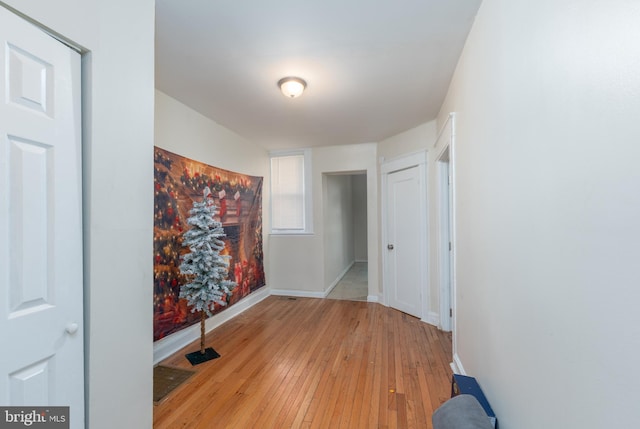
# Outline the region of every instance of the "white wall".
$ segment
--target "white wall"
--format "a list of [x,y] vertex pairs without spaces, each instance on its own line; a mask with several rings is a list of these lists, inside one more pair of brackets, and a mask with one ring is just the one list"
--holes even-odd
[[620,0],[540,0],[484,0],[468,39],[440,115],[440,122],[450,111],[456,111],[456,158],[458,354],[466,372],[477,377],[497,414],[502,429],[637,427],[638,421],[640,330],[640,249],[640,143],[640,48],[640,2]]
[[[263,176],[263,235],[268,229],[270,216],[269,209],[269,161],[268,152],[263,148],[254,144],[160,91],[156,91],[155,118],[155,145],[171,152],[220,168],[253,176]],[[154,362],[158,362],[201,336],[199,325],[193,325],[160,340],[154,343]],[[208,319],[206,325],[207,332],[269,295],[266,286],[246,297],[239,302]],[[269,275],[267,270],[269,257],[265,251],[265,268],[268,283]],[[263,237],[263,248],[268,249],[268,235]]]
[[249,175],[264,177],[263,188],[263,223],[268,226],[269,218],[268,200],[269,194],[269,158],[267,150],[251,142],[197,112],[171,97],[160,91],[156,91],[155,121],[155,145],[171,152],[220,168]]
[[308,235],[271,235],[269,244],[270,266],[270,286],[278,293],[300,294],[307,296],[323,296],[326,292],[323,215],[324,209],[322,178],[323,173],[367,172],[367,210],[369,217],[367,224],[369,241],[368,246],[369,263],[368,267],[369,283],[369,295],[377,298],[380,294],[378,276],[379,265],[378,232],[378,197],[376,153],[376,143],[325,147],[312,149],[312,179],[314,234]]
[[436,121],[432,120],[416,127],[381,141],[378,146],[378,156],[387,160],[414,153],[419,151],[430,150],[436,137]]
[[369,260],[367,251],[368,247],[367,226],[367,178],[366,174],[358,174],[356,175],[351,175],[353,202],[353,216],[354,238],[354,255],[355,261],[362,262]]
[[355,257],[354,248],[353,197],[351,178],[349,175],[323,175],[324,185],[324,249],[325,281],[324,290],[332,288],[339,280],[353,262]]
[[152,428],[152,315],[150,311],[152,299],[152,262],[149,254],[152,242],[153,195],[149,190],[153,185],[154,21],[154,0],[129,1],[67,0],[44,2],[37,0],[7,0],[8,5],[87,50],[83,56],[83,136],[85,268],[85,309],[87,424],[92,429],[123,427]]

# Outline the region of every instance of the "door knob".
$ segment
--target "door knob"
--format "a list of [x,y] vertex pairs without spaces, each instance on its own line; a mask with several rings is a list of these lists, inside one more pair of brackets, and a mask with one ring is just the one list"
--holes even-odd
[[389,250],[393,250],[394,249],[394,245],[392,244],[388,244],[387,247]]
[[68,334],[72,335],[76,333],[78,331],[79,325],[76,323],[70,323],[66,325],[65,330]]

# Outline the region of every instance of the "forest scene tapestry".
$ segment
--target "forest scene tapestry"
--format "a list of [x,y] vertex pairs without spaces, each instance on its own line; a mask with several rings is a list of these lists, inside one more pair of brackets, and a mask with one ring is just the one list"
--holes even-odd
[[209,187],[213,194],[215,204],[218,208],[218,219],[222,224],[226,235],[224,253],[230,256],[229,279],[237,283],[232,295],[226,297],[227,306],[215,306],[215,314],[265,285],[262,240],[262,177],[254,177],[217,168],[186,158],[155,146],[154,152],[154,342],[199,321],[199,313],[192,313],[185,300],[178,298],[181,286],[185,280],[180,271],[180,256],[190,250],[182,246],[182,234],[188,227],[186,222],[194,200],[202,200],[204,187]]

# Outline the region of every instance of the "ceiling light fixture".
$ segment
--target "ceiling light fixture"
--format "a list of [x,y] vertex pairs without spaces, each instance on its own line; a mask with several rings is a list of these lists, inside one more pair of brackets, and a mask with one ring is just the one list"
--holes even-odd
[[296,98],[302,94],[306,87],[306,83],[303,79],[296,77],[286,77],[278,80],[278,86],[283,94],[284,95],[289,98]]

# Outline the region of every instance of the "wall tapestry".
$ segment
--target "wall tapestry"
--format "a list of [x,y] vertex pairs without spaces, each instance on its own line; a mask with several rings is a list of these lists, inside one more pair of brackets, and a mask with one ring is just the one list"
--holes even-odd
[[230,255],[229,278],[239,284],[227,300],[227,307],[216,305],[215,314],[265,285],[262,238],[262,177],[249,176],[213,167],[155,147],[154,162],[154,196],[154,341],[178,331],[199,321],[199,313],[192,313],[185,300],[178,298],[181,285],[185,280],[179,269],[180,255],[189,251],[182,244],[182,234],[188,226],[186,222],[194,199],[202,199],[204,186],[208,186],[214,194],[214,200],[219,209],[218,217],[225,231],[225,252]]

